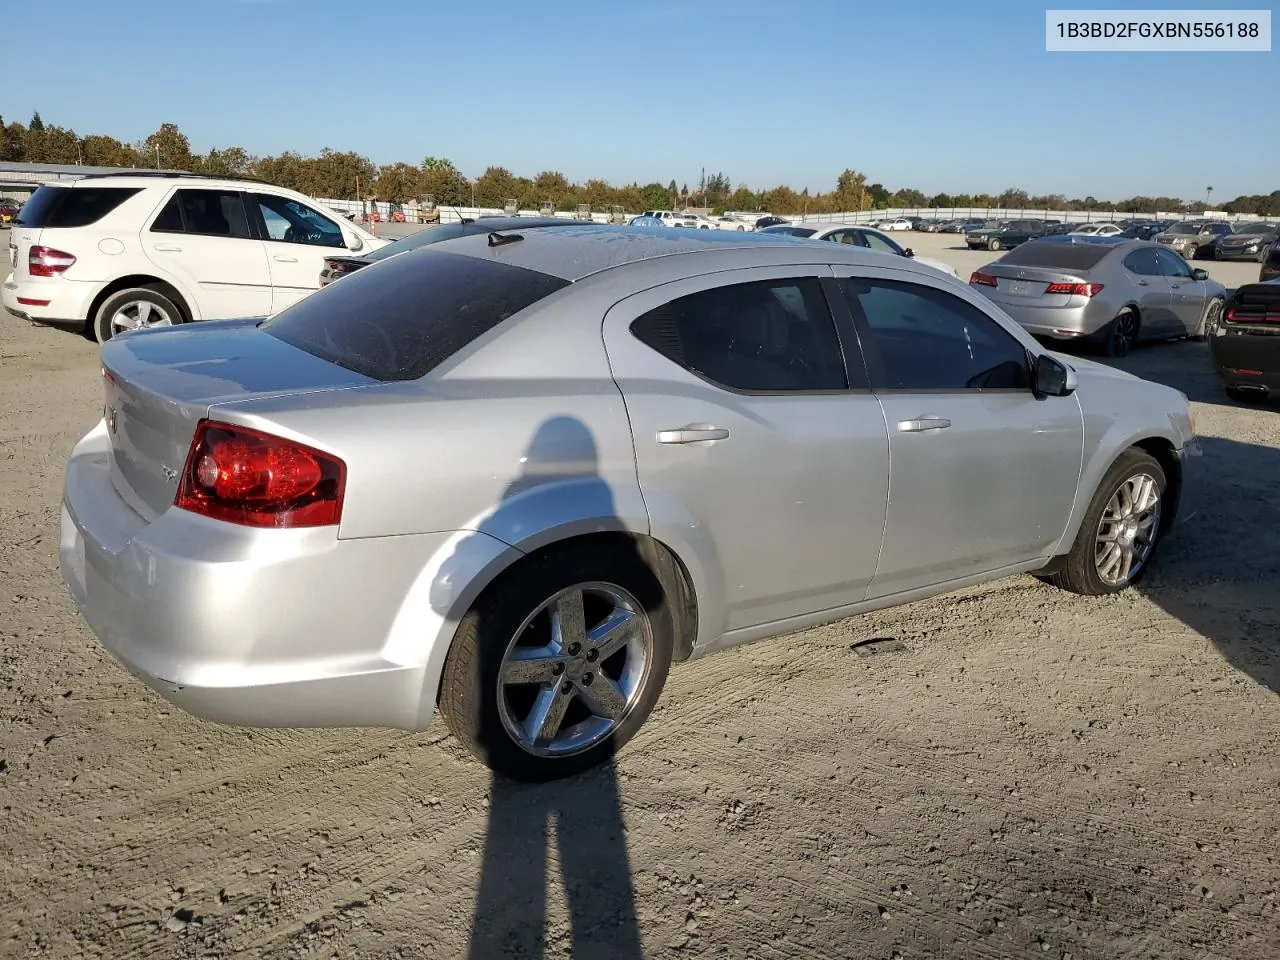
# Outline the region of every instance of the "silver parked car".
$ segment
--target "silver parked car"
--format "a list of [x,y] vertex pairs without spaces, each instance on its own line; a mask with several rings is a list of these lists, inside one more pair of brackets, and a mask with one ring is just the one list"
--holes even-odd
[[1060,340],[1092,338],[1110,356],[1124,356],[1139,340],[1203,337],[1214,329],[1221,315],[1226,289],[1200,269],[1194,269],[1170,249],[1152,242],[1114,238],[1051,237],[1027,243],[970,275],[970,284],[988,296],[1034,336]]
[[1141,578],[1179,511],[1197,447],[1187,398],[1178,391],[1089,363],[1051,355],[968,285],[904,258],[845,245],[718,231],[551,227],[446,240],[373,264],[266,320],[230,320],[114,337],[102,350],[106,416],[72,451],[66,473],[60,552],[63,576],[88,625],[131,671],[178,706],[204,718],[244,725],[426,727],[438,707],[456,737],[498,772],[527,780],[559,777],[598,763],[627,741],[654,707],[672,661],[1029,570],[1081,595],[1113,594]]

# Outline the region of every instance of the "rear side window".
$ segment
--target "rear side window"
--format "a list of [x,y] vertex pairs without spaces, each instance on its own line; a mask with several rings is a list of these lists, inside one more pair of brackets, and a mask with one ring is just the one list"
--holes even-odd
[[260,325],[264,332],[313,355],[383,382],[419,379],[499,323],[568,285],[567,280],[524,268],[473,257],[426,249],[415,250],[367,267],[317,291]]
[[734,284],[692,294],[655,308],[632,322],[631,331],[637,339],[688,371],[730,390],[749,392],[805,392],[846,389],[848,384],[838,336],[819,282],[815,277]]
[[139,192],[141,188],[107,187],[59,187],[45,186],[38,189],[22,208],[15,221],[18,225],[37,228],[70,228],[90,225],[100,220],[126,200]]
[[239,239],[251,239],[242,194],[237,191],[220,190],[180,189],[167,203],[151,226],[152,232],[170,232]]
[[1051,241],[1047,242],[1032,242],[1019,246],[1001,258],[1001,264],[1042,267],[1055,267],[1070,270],[1089,270],[1115,249],[1110,245],[1091,243],[1074,244]]

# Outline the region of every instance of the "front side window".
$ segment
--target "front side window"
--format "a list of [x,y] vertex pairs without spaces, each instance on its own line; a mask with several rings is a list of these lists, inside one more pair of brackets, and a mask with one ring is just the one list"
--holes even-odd
[[268,239],[273,241],[330,247],[341,247],[345,245],[340,227],[333,221],[304,204],[294,199],[266,194],[254,194],[253,198],[263,219]]
[[873,351],[879,363],[873,363],[873,389],[919,391],[1024,390],[1030,387],[1029,364],[1025,348],[996,322],[974,306],[949,293],[920,284],[879,279],[849,278],[842,281],[847,303],[861,329],[870,336],[869,353]]
[[685,369],[722,387],[741,392],[805,392],[846,389],[848,385],[838,336],[820,284],[816,277],[740,283],[690,294],[651,310],[632,322],[631,332],[642,342]]
[[1153,251],[1159,264],[1161,271],[1165,276],[1179,278],[1191,278],[1191,273],[1190,269],[1182,258],[1167,250],[1162,249]]
[[194,189],[179,189],[169,200],[151,225],[152,232],[165,232],[237,239],[251,239],[252,235],[249,229],[242,196],[239,191]]
[[903,250],[895,243],[886,238],[874,233],[865,230],[862,234],[866,244],[870,249],[899,255],[903,255]]

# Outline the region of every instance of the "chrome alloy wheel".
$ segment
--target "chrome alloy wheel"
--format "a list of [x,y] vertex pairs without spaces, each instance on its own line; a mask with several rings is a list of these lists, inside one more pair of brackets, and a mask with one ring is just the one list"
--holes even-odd
[[142,299],[126,302],[116,309],[111,318],[111,327],[113,335],[124,331],[172,325],[174,321],[166,309],[155,303]]
[[522,624],[506,648],[498,678],[498,709],[505,731],[525,751],[536,756],[567,756],[584,751],[608,737],[629,714],[645,687],[653,657],[653,640],[650,625],[637,599],[615,584],[593,582],[574,585],[549,598]]
[[1104,510],[1095,537],[1095,566],[1100,579],[1109,586],[1123,586],[1135,578],[1147,563],[1158,536],[1161,513],[1161,494],[1156,479],[1143,472],[1130,477],[1121,483]]

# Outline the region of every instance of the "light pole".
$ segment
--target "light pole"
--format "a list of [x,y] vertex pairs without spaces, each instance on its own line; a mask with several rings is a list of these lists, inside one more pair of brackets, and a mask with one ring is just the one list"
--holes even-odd
[[1214,188],[1211,186],[1206,186],[1206,212],[1210,205],[1210,199]]

